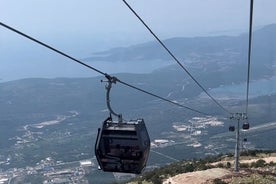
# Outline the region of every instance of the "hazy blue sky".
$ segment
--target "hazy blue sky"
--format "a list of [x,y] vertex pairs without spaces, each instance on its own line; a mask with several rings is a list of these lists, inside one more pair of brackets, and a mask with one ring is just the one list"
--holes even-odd
[[[93,52],[117,46],[124,46],[147,41],[154,40],[150,34],[124,4],[121,0],[83,0],[79,1],[73,0],[0,0],[0,21],[16,28],[74,56],[80,58],[88,57]],[[179,36],[183,37],[213,35],[218,35],[237,34],[248,30],[249,0],[155,0],[128,0],[129,4],[135,9],[161,39]],[[35,76],[62,76],[61,73],[66,73],[70,76],[77,76],[81,71],[85,75],[89,76],[85,68],[79,68],[53,53],[26,40],[0,26],[0,66],[0,78],[15,78]],[[276,0],[255,0],[254,9],[254,26],[257,27],[268,24],[276,23]],[[42,72],[40,68],[45,68]],[[57,64],[57,60],[61,61]]]

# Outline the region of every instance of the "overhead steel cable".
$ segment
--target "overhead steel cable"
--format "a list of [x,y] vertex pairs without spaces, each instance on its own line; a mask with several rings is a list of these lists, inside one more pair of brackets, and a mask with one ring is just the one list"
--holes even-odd
[[247,75],[247,81],[246,98],[246,115],[248,114],[248,110],[249,96],[249,92],[250,76],[250,72],[251,60],[251,56],[252,40],[252,33],[253,17],[253,2],[254,4],[253,0],[251,0],[250,3],[250,11],[249,28],[249,36],[248,40],[249,38],[248,47],[248,58]]
[[0,21],[0,25],[8,29],[9,30],[14,32],[26,38],[55,52],[59,54],[88,68],[100,74],[105,76],[107,78],[114,78],[116,83],[117,82],[118,82],[124,85],[139,91],[162,100],[178,106],[198,113],[204,115],[210,115],[210,114],[199,111],[183,105],[181,104],[162,97],[153,93],[147,91],[143,89],[137,87],[133,85],[127,83],[115,77],[113,77],[106,73],[102,72],[102,71],[95,68],[63,52],[36,39],[20,31],[1,22]]
[[0,21],[0,25],[16,33],[33,41],[53,51],[58,53],[59,54],[72,60],[80,64],[97,72],[98,73],[103,74],[101,75],[106,75],[106,74],[99,70],[89,65],[88,65],[81,61],[75,58],[74,58],[63,52],[54,48],[55,47],[49,46],[49,45],[42,42],[22,32],[7,25],[1,22]]
[[152,148],[150,151],[157,154],[166,158],[174,161],[178,162],[181,161],[168,155],[162,153],[154,150]]
[[205,115],[211,115],[191,108],[183,105],[179,103],[172,101],[162,97],[146,91],[142,89],[129,84],[119,80],[118,78],[117,82],[118,82],[125,85],[126,86],[130,87],[137,90],[152,96],[158,98],[162,100],[178,106],[181,107],[185,108],[198,113]]
[[177,58],[170,50],[159,38],[145,22],[136,12],[126,1],[127,0],[122,0],[125,4],[132,12],[140,21],[147,29],[159,43],[168,53],[177,63],[191,78],[210,98],[224,111],[229,114],[231,114],[228,110],[223,107],[220,103],[211,96],[208,92],[193,76],[181,63]]

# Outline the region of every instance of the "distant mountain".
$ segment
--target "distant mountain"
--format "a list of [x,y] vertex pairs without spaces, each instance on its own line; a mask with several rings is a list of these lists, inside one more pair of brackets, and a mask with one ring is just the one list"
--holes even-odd
[[[233,63],[246,62],[248,46],[248,33],[237,36],[222,36],[204,37],[182,38],[172,38],[163,41],[168,48],[175,54],[175,56],[185,63],[206,62],[215,61],[219,63]],[[93,56],[86,59],[88,61],[101,61],[124,62],[134,62],[156,60],[168,61],[172,59],[160,45],[157,41],[152,41],[146,43],[125,47],[116,48],[101,52],[94,53]],[[264,27],[253,32],[252,53],[252,62],[257,62],[261,64],[270,64],[276,58],[276,24],[272,24]],[[231,54],[231,57],[226,57]]]

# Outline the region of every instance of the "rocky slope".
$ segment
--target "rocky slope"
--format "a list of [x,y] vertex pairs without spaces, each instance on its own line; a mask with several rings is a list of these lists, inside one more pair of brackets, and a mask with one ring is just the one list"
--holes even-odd
[[183,161],[176,163],[145,173],[143,176],[133,179],[129,184],[137,183],[150,184],[156,184],[160,183],[167,184],[222,184],[228,183],[235,184],[242,183],[246,184],[255,183],[261,183],[270,184],[276,183],[276,151],[254,151],[244,152],[242,153],[240,159],[240,168],[239,172],[234,172],[233,167],[233,155],[226,155],[204,158],[206,159]]

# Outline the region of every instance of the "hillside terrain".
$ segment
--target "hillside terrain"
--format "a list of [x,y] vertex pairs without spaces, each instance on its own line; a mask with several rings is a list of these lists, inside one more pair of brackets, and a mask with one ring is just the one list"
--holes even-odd
[[149,184],[153,183],[156,184],[160,183],[167,184],[222,184],[230,183],[233,184],[244,183],[242,184],[261,183],[272,184],[276,182],[276,151],[258,151],[252,150],[248,152],[243,152],[240,161],[240,168],[239,172],[233,172],[233,156],[229,155],[223,155],[196,160],[180,161],[182,162],[174,163],[169,165],[146,173],[140,177],[135,178],[135,179],[127,184],[141,183],[145,184]]

